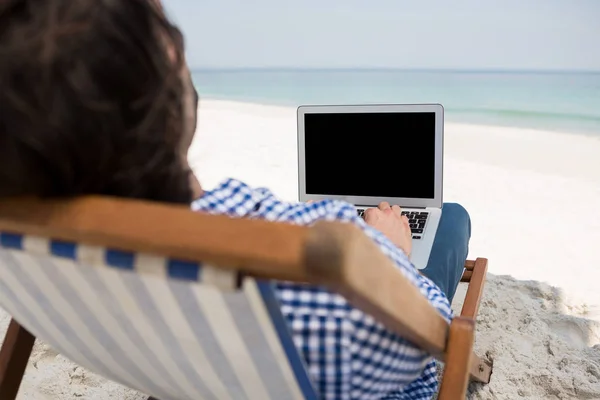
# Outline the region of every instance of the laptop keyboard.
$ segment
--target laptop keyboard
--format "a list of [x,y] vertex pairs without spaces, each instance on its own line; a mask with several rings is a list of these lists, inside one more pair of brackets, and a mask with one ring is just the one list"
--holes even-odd
[[[407,217],[409,219],[409,223],[411,230],[412,238],[417,240],[422,239],[423,234],[426,224],[428,218],[429,212],[423,211],[402,211],[402,215]],[[357,212],[360,217],[364,218],[365,209],[357,208]]]

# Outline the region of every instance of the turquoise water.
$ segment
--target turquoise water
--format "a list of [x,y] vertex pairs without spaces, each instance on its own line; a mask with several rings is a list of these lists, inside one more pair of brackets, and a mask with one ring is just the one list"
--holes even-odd
[[193,72],[193,77],[201,97],[251,102],[266,104],[296,106],[306,104],[408,103],[419,103],[432,102],[444,104],[447,121],[536,128],[541,129],[600,135],[600,73],[471,72],[465,71],[346,70],[258,70],[201,70]]

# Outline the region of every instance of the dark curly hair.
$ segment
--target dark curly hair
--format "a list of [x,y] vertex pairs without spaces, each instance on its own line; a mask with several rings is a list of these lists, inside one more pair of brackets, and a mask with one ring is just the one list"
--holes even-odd
[[146,0],[2,0],[0,4],[0,197],[29,195],[44,197],[56,197],[97,194],[171,202],[186,203],[192,200],[187,164],[182,159],[181,143],[183,132],[183,83],[180,73],[184,60],[181,34],[168,20],[156,2]]

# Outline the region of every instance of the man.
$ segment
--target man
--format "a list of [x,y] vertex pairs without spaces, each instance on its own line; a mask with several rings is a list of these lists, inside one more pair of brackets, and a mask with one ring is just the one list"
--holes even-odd
[[[57,197],[97,194],[188,204],[196,211],[309,225],[319,220],[338,220],[357,225],[369,236],[446,319],[451,320],[450,303],[461,275],[470,235],[470,222],[467,212],[458,205],[446,204],[429,263],[422,276],[410,263],[411,240],[410,229],[398,206],[385,203],[367,211],[364,220],[358,217],[352,205],[338,201],[322,201],[309,204],[281,202],[267,189],[253,189],[238,180],[228,179],[211,191],[203,190],[188,166],[187,151],[194,137],[197,99],[184,58],[181,36],[154,0],[4,0],[0,5],[0,196],[25,196]],[[282,309],[319,392],[324,399],[429,399],[437,390],[435,366],[430,356],[347,303],[344,298],[318,287],[281,282],[277,287]],[[377,142],[373,144],[369,151],[376,151]]]

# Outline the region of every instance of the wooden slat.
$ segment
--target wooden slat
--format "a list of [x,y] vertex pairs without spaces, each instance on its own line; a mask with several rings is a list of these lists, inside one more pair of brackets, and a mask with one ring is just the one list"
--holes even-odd
[[438,396],[438,400],[452,400],[465,399],[467,389],[469,380],[469,374],[471,366],[471,350],[473,346],[474,338],[474,320],[467,318],[457,317],[451,322],[448,344],[447,356],[444,371],[443,377]]
[[187,207],[148,202],[98,197],[87,197],[74,200],[41,201],[33,199],[5,200],[0,202],[0,230],[9,231],[138,252],[142,252],[195,261],[211,262],[226,268],[237,269],[243,266],[243,270],[253,275],[282,280],[306,281],[306,273],[304,269],[303,250],[308,228],[256,220],[234,219],[224,216],[216,216],[193,212]]
[[475,261],[471,260],[467,260],[465,263],[465,269],[468,271],[472,271],[475,265]]
[[472,275],[472,271],[468,271],[468,270],[464,272],[461,278],[461,282],[467,282],[467,283],[471,281]]
[[444,359],[444,353],[448,331],[448,324],[421,293],[402,274],[389,258],[382,253],[376,245],[356,227],[348,224],[320,222],[312,228],[307,245],[306,258],[311,275],[322,277],[323,281],[328,282],[358,308],[372,315],[391,330],[405,337],[440,359]]
[[488,260],[484,258],[476,258],[475,264],[467,291],[461,314],[462,317],[468,317],[475,320],[477,315],[482,296],[487,272]]

